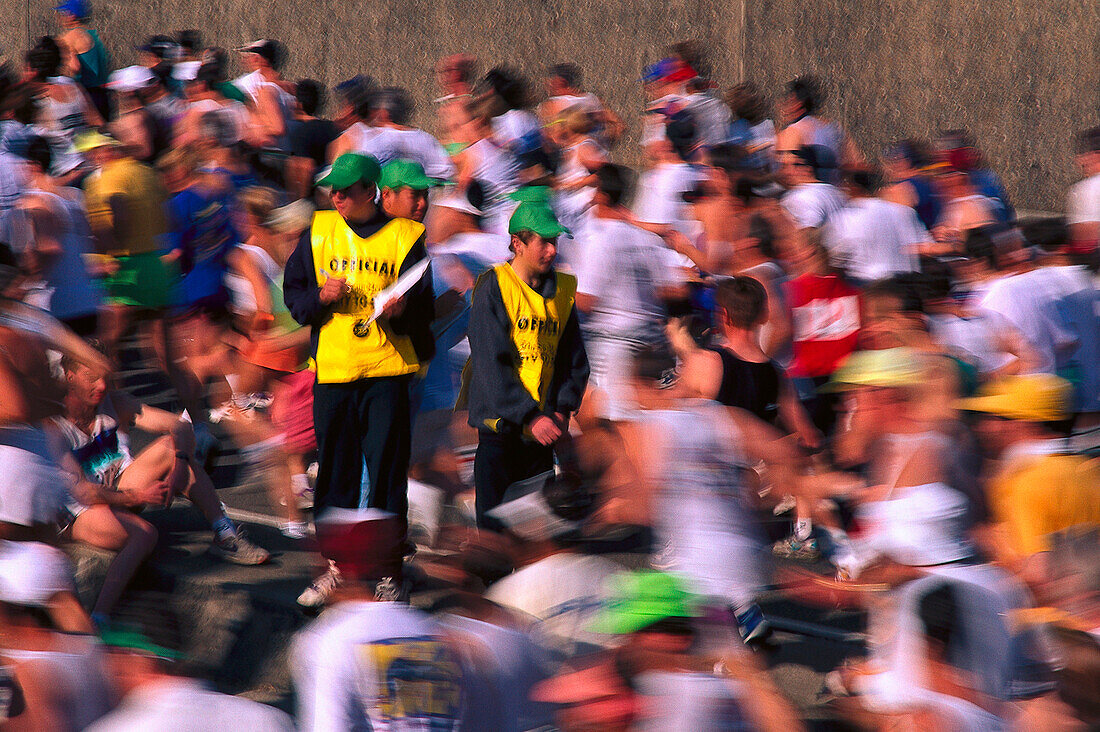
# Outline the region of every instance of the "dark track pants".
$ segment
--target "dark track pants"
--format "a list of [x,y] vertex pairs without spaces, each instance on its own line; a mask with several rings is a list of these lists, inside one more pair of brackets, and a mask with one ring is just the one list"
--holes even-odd
[[[319,462],[315,494],[315,510],[318,514],[326,507],[352,508],[369,507],[382,509],[396,514],[404,524],[408,520],[407,481],[411,439],[409,389],[411,376],[360,379],[349,383],[315,384],[313,409]],[[370,478],[369,496],[360,496],[364,461]]]
[[519,434],[500,434],[479,430],[479,440],[474,462],[474,476],[476,496],[475,503],[478,527],[499,531],[503,527],[494,518],[487,516],[486,512],[499,505],[507,488],[514,483],[553,469],[554,449],[522,438]]

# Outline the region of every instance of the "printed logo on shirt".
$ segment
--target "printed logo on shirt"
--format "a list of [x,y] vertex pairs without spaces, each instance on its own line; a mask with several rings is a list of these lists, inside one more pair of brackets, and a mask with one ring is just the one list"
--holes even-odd
[[115,464],[123,460],[124,456],[121,450],[116,427],[112,427],[99,432],[86,444],[73,450],[72,453],[86,475],[93,476],[100,482],[105,482],[105,478]]
[[450,730],[457,724],[461,712],[462,692],[462,671],[448,647],[441,641],[429,638],[387,640],[359,645],[357,650],[361,658],[374,669],[378,700],[372,705],[383,720],[397,724],[397,728],[406,728],[402,725],[418,721],[417,729]]
[[792,308],[793,328],[796,341],[825,341],[840,340],[857,332],[860,327],[859,300],[856,295],[831,299],[816,299],[804,305]]

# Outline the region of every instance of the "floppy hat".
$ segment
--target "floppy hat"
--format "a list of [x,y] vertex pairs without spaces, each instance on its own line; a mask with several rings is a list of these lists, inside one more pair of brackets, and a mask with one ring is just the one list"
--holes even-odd
[[1073,392],[1072,383],[1053,374],[1037,373],[1025,375],[1015,375],[992,381],[980,388],[976,396],[956,401],[957,408],[967,411],[985,413],[1022,421],[1045,422],[1061,421],[1069,416]]

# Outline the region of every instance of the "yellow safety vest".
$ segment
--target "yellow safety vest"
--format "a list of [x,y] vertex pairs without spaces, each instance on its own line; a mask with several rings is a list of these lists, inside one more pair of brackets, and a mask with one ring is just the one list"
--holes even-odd
[[[554,297],[546,299],[519,278],[509,263],[503,263],[482,274],[478,279],[495,275],[498,281],[504,307],[511,324],[510,336],[516,350],[514,366],[521,382],[527,392],[538,403],[540,411],[546,407],[547,392],[553,378],[554,366],[561,335],[575,302],[576,278],[572,275],[557,271]],[[471,363],[468,359],[462,374],[462,383],[455,410],[466,409],[471,378]],[[487,427],[495,431],[499,428],[499,418],[485,420]]]
[[420,366],[410,338],[393,334],[383,320],[367,321],[373,310],[373,297],[397,279],[401,263],[424,232],[423,225],[407,219],[393,219],[368,238],[359,238],[336,211],[325,210],[315,212],[311,229],[312,254],[318,283],[323,284],[328,277],[345,277],[350,291],[334,304],[331,317],[320,327],[314,364],[318,383],[344,383],[367,377],[397,376],[416,372]]

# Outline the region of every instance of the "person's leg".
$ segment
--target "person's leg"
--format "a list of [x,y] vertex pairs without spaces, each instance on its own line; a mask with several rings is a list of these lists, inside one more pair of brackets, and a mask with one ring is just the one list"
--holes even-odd
[[117,364],[118,346],[130,321],[130,316],[133,309],[128,306],[117,303],[109,303],[104,306],[99,323],[99,338],[108,357],[113,362]]
[[362,429],[356,396],[362,387],[357,384],[318,384],[314,385],[313,413],[318,453],[318,470],[314,500],[317,514],[328,506],[344,508],[358,508],[363,460],[361,438]]
[[478,445],[474,460],[475,506],[478,527],[498,531],[504,528],[496,519],[488,516],[487,512],[499,504],[507,487],[513,482],[510,457],[514,452],[516,440],[491,432],[479,431]]
[[408,509],[407,486],[411,439],[409,377],[372,379],[362,395],[361,409],[363,429],[361,445],[371,483],[371,490],[366,502],[367,507],[378,508],[394,513],[404,527],[407,520]]
[[479,440],[474,466],[475,488],[475,504],[478,526],[499,531],[502,527],[498,521],[487,515],[488,511],[499,505],[508,487],[514,483],[553,469],[553,452],[551,448],[527,441],[516,435],[500,435],[488,432],[479,432]]
[[156,546],[158,533],[153,526],[136,515],[123,511],[117,511],[106,505],[95,505],[82,512],[75,520],[71,529],[71,535],[75,541],[117,553],[110,563],[93,610],[93,616],[106,616],[111,612],[129,582],[140,565]]
[[[167,479],[172,471],[175,460],[173,443],[170,437],[166,436],[157,439],[136,455],[131,463],[118,477],[117,488],[121,493],[129,493],[146,487],[155,482]],[[178,481],[176,485],[169,485],[168,499],[170,503],[171,496],[184,489],[185,481]]]

